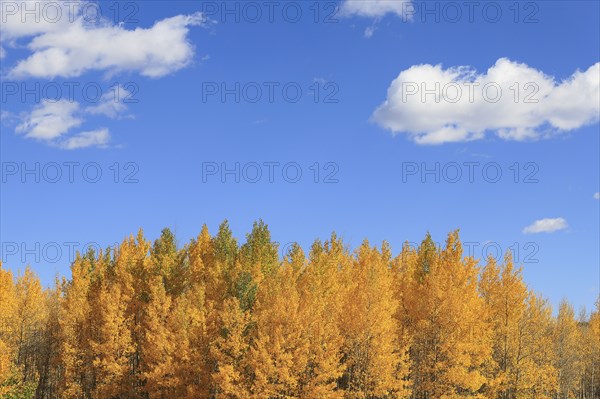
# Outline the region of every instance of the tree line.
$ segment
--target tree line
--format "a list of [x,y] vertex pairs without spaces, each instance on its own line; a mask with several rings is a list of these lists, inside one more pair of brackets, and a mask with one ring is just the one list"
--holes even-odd
[[240,246],[225,221],[213,237],[205,225],[197,238],[179,249],[172,231],[165,229],[154,244],[145,239],[142,231],[123,240],[117,248],[77,255],[71,266],[71,279],[57,279],[53,287],[45,289],[30,267],[16,277],[0,264],[0,398],[131,399],[205,398],[210,399],[376,399],[399,398],[422,399],[600,399],[600,300],[592,314],[578,314],[563,300],[555,317],[548,302],[525,285],[520,268],[514,265],[510,253],[501,260],[491,258],[481,261],[464,255],[458,232],[449,233],[444,248],[438,248],[428,234],[417,249],[406,244],[395,258],[388,243],[374,247],[366,240],[353,252],[334,233],[326,242],[314,241],[307,255],[295,244],[282,260],[265,224],[259,221]]

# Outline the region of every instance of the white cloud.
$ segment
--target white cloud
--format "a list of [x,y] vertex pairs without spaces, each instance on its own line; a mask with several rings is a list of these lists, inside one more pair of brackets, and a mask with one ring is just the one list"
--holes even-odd
[[[97,105],[85,107],[81,107],[79,103],[66,100],[52,102],[46,99],[39,105],[34,107],[31,112],[21,115],[21,121],[16,127],[15,131],[19,134],[24,134],[26,138],[31,138],[65,149],[78,149],[92,146],[99,147],[105,147],[110,139],[109,129],[104,128],[72,134],[69,132],[85,123],[85,115],[102,115],[114,119],[118,118],[128,109],[122,100],[130,93],[120,85],[103,95]],[[2,119],[9,119],[10,114],[3,112]]]
[[538,220],[523,229],[523,234],[549,233],[568,228],[568,225],[566,220],[562,218],[546,218],[544,219]]
[[367,27],[364,32],[364,37],[367,38],[371,38],[374,34],[377,29],[377,27],[375,26],[369,26],[371,27]]
[[6,0],[0,0],[0,34],[0,41],[11,43],[18,39],[61,30],[74,21],[86,2],[84,1],[75,1],[71,2],[48,0],[22,0],[18,1]]
[[18,120],[17,116],[11,112],[4,110],[0,110],[0,124],[7,125],[9,125]]
[[84,148],[91,147],[106,147],[107,143],[109,142],[110,138],[109,130],[105,128],[99,130],[82,132],[61,142],[59,146],[64,149],[71,150]]
[[[75,16],[67,10],[56,22],[50,23],[48,18],[38,18],[35,22],[35,15],[28,19],[22,20],[23,12],[4,11],[6,22],[2,24],[1,36],[3,42],[13,45],[18,38],[33,37],[26,47],[33,53],[27,58],[19,61],[9,73],[10,77],[19,79],[31,77],[52,79],[56,77],[77,77],[89,71],[102,71],[110,74],[122,71],[133,71],[149,77],[160,77],[176,71],[188,65],[193,58],[194,48],[188,39],[189,27],[203,24],[203,15],[199,13],[188,15],[179,15],[158,21],[150,28],[125,29],[123,25],[115,25],[106,20],[95,23],[91,23],[82,16],[79,9],[75,9]],[[6,10],[8,2],[21,7],[22,2],[9,2],[2,0],[1,8]],[[49,2],[29,1],[32,5]],[[58,5],[62,2],[50,2]]]
[[28,115],[24,116],[22,122],[16,128],[16,132],[20,134],[25,134],[25,137],[32,138],[40,140],[51,141],[59,138],[73,128],[80,126],[83,120],[75,116],[79,111],[79,104],[76,102],[70,102],[66,100],[62,100],[55,102],[45,100],[39,105],[34,107]]
[[398,16],[405,16],[412,1],[398,0],[344,0],[340,7],[339,14],[341,17],[357,16],[377,18],[382,17],[387,14],[394,14]]
[[596,192],[593,197],[595,198],[593,199],[600,200],[600,192]]
[[85,111],[90,114],[97,115],[103,115],[115,120],[120,117],[128,107],[124,104],[124,100],[129,97],[132,93],[120,85],[118,85],[113,87],[102,96],[98,104],[93,106],[87,107]]
[[486,73],[478,74],[473,68],[464,66],[444,69],[441,65],[415,65],[401,72],[388,89],[386,101],[377,108],[372,117],[375,122],[393,132],[406,134],[419,144],[436,144],[483,139],[487,132],[494,132],[498,137],[508,140],[534,140],[560,132],[566,132],[598,121],[600,114],[600,62],[583,72],[577,71],[567,80],[560,82],[538,70],[502,57]]

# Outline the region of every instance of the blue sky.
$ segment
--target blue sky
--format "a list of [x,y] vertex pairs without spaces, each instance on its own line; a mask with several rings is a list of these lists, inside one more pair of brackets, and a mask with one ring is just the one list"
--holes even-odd
[[[241,241],[255,220],[262,218],[282,245],[296,240],[306,249],[315,238],[325,238],[334,230],[354,247],[367,237],[374,243],[387,239],[398,252],[403,241],[420,242],[428,230],[439,243],[456,227],[476,258],[513,248],[529,285],[557,304],[564,296],[576,306],[591,308],[599,293],[600,237],[598,102],[600,31],[599,2],[481,2],[470,16],[465,4],[457,1],[461,17],[442,3],[366,1],[277,2],[271,16],[264,2],[252,3],[263,13],[254,23],[255,11],[239,2],[161,1],[82,4],[72,17],[49,23],[54,14],[40,2],[40,22],[21,21],[21,10],[2,0],[2,45],[1,222],[2,261],[15,270],[30,264],[48,284],[56,273],[68,275],[69,249],[92,245],[108,246],[142,227],[150,240],[156,238],[164,226],[174,229],[181,245],[198,234],[204,222],[213,233],[225,218]],[[435,102],[435,95],[406,94],[409,88],[435,88],[435,82],[457,86],[476,82],[474,102],[467,101],[464,89],[458,102]],[[498,102],[480,99],[485,84],[504,88]],[[103,21],[82,18],[83,9],[88,16],[101,9]],[[327,18],[334,6],[339,8],[332,21]],[[292,23],[299,8],[303,15]]]

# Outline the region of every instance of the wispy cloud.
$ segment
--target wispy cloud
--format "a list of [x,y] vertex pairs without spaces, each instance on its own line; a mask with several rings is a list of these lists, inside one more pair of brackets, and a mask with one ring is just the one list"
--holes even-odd
[[[127,109],[127,106],[124,102],[132,93],[122,86],[118,85],[113,87],[103,95],[97,105],[88,107],[84,110],[88,113],[95,115],[103,115],[112,119],[122,118],[124,113]],[[125,117],[131,117],[130,115]]]
[[377,27],[375,26],[370,26],[366,28],[364,32],[364,37],[367,38],[371,38],[374,34],[377,29]]
[[339,15],[343,17],[356,16],[376,18],[382,17],[388,14],[393,14],[399,16],[406,16],[409,6],[413,2],[405,0],[344,0],[340,6]]
[[563,218],[547,218],[543,219],[537,220],[535,222],[528,226],[523,229],[523,234],[550,233],[568,228],[568,222]]
[[59,143],[60,148],[71,150],[92,147],[98,147],[102,148],[106,146],[110,139],[110,134],[108,129],[105,128],[93,131],[88,131],[79,133]]
[[106,93],[95,106],[82,107],[78,102],[65,100],[55,101],[44,100],[41,104],[34,106],[31,112],[20,114],[20,122],[15,129],[16,134],[23,134],[26,138],[35,139],[50,145],[69,150],[90,147],[106,147],[111,138],[108,128],[103,128],[77,133],[71,133],[74,129],[79,127],[85,122],[87,115],[102,115],[114,119],[120,118],[128,108],[122,101],[128,93],[125,89],[116,86],[114,90],[122,90],[119,96],[113,91]]
[[79,103],[62,100],[55,102],[45,100],[39,105],[34,107],[30,113],[24,115],[22,121],[16,128],[17,134],[24,134],[26,138],[31,138],[49,142],[59,138],[73,128],[80,126],[84,120],[76,116],[80,110]]

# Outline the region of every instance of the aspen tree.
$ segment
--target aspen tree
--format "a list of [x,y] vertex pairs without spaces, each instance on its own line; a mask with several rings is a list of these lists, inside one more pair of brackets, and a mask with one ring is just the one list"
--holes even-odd
[[308,361],[308,339],[305,329],[303,306],[301,305],[297,282],[299,275],[303,256],[299,251],[291,254],[291,259],[286,259],[281,267],[270,271],[263,281],[258,296],[254,310],[254,318],[256,322],[256,336],[249,354],[252,372],[252,394],[257,398],[271,397],[284,398],[296,398],[300,397],[302,374],[306,368]]
[[523,320],[520,321],[518,346],[515,365],[510,383],[515,396],[530,399],[549,399],[555,396],[558,386],[558,373],[554,366],[554,355],[552,343],[553,329],[552,310],[546,300],[535,294],[530,292],[527,301],[527,307]]
[[494,364],[489,371],[489,393],[493,396],[499,395],[500,398],[511,398],[513,394],[512,380],[515,373],[516,359],[519,348],[519,337],[520,325],[526,311],[528,292],[526,287],[522,280],[521,270],[514,267],[511,254],[507,252],[503,264],[499,266],[493,257],[488,258],[487,263],[482,272],[480,290],[486,304],[488,317],[493,329],[493,356]]
[[209,279],[207,267],[211,267],[212,255],[212,243],[207,227],[203,226],[202,231],[196,240],[192,241],[185,249],[188,259],[187,279],[183,293],[175,299],[169,317],[169,327],[174,344],[174,381],[176,381],[175,396],[182,398],[210,398],[210,381],[211,365],[209,353],[210,343],[207,329],[206,298],[206,286]]
[[16,360],[16,351],[17,333],[16,329],[17,311],[17,296],[15,287],[13,274],[8,270],[4,269],[0,261],[0,397],[10,394],[13,390],[16,377],[17,379]]
[[89,345],[94,357],[93,364],[96,383],[94,396],[98,398],[111,398],[124,395],[127,391],[130,374],[130,359],[134,350],[131,340],[130,328],[131,320],[126,314],[127,301],[123,297],[120,285],[109,281],[98,282],[99,286],[93,290],[90,296],[90,308],[93,309],[94,317],[92,318],[95,331],[94,336],[90,338]]
[[580,336],[581,332],[576,322],[574,309],[564,299],[560,304],[557,318],[555,324],[553,341],[555,350],[555,366],[558,372],[559,392],[559,398],[564,399],[575,397],[580,386],[581,382],[582,356],[581,352],[583,348],[579,346],[581,342]]
[[15,288],[17,303],[17,309],[15,322],[17,330],[16,344],[17,354],[17,364],[20,368],[25,381],[31,382],[36,381],[38,377],[38,357],[36,352],[41,344],[42,333],[47,315],[45,296],[42,289],[39,279],[30,267],[26,267],[24,273],[17,277]]
[[309,348],[308,362],[301,381],[301,399],[317,399],[321,398],[330,399],[343,397],[343,392],[338,387],[337,381],[343,375],[344,367],[341,363],[343,339],[339,326],[339,320],[341,309],[341,286],[338,271],[348,259],[341,241],[333,233],[330,240],[323,244],[317,240],[312,245],[307,266],[299,280],[299,286],[302,303],[306,304],[304,319]]
[[278,248],[276,244],[271,241],[271,236],[267,225],[261,220],[253,224],[252,232],[246,236],[246,243],[241,247],[240,254],[241,261],[245,267],[245,270],[259,278],[258,272],[260,271],[260,276],[268,275],[272,273],[278,268],[279,264]]
[[39,371],[40,375],[36,389],[35,396],[39,398],[49,398],[56,394],[61,376],[60,359],[59,355],[60,345],[60,329],[59,320],[62,302],[61,303],[64,282],[55,277],[54,287],[45,291],[47,313],[42,334],[42,343],[38,355],[40,359]]
[[171,310],[171,299],[166,292],[161,275],[154,275],[148,282],[148,293],[149,299],[145,311],[144,328],[141,343],[141,347],[143,363],[142,370],[142,377],[145,383],[144,390],[151,398],[164,399],[172,397],[176,387],[176,382],[174,372],[174,363],[175,347],[174,337],[169,327],[169,317]]
[[490,258],[482,274],[480,288],[488,309],[488,314],[493,327],[493,354],[494,366],[489,369],[490,395],[511,399],[516,397],[531,398],[549,398],[556,386],[556,373],[552,363],[553,359],[551,335],[551,311],[546,302],[529,291],[523,281],[520,268],[516,269],[513,264],[512,256],[508,252],[502,265],[498,266],[494,259]]
[[188,290],[176,299],[168,319],[169,327],[174,349],[172,356],[174,391],[174,396],[180,398],[201,399],[210,397],[210,364],[209,353],[210,347],[206,327],[206,323],[204,286],[198,284],[192,284]]
[[600,397],[600,296],[596,302],[595,309],[590,316],[589,323],[590,339],[592,343],[590,354],[590,371],[589,375],[590,393],[592,398]]
[[344,361],[346,368],[342,381],[346,389],[346,398],[368,398],[372,397],[385,398],[407,397],[408,393],[406,379],[408,372],[408,364],[404,362],[404,354],[407,348],[401,346],[397,324],[394,318],[397,308],[392,287],[392,273],[390,269],[391,253],[387,243],[383,244],[381,251],[371,247],[365,240],[358,250],[355,258],[347,271],[349,278],[345,281],[349,284],[341,313],[341,327],[344,338]]
[[90,310],[87,298],[90,284],[90,272],[92,268],[92,262],[89,256],[83,257],[79,253],[71,266],[71,279],[66,286],[59,319],[60,333],[60,363],[62,367],[62,376],[59,387],[61,397],[75,399],[89,395],[91,383],[90,366],[93,360],[88,349],[88,336],[89,330],[87,324]]
[[128,286],[124,287],[127,297],[131,297],[127,306],[126,317],[132,321],[130,329],[134,351],[131,357],[130,370],[131,383],[128,387],[130,391],[128,396],[137,397],[143,394],[144,380],[143,373],[147,371],[144,362],[144,346],[149,304],[152,297],[153,278],[155,277],[155,271],[148,255],[152,246],[145,238],[141,228],[135,237],[131,236],[122,242],[119,248],[119,256],[116,262],[122,262],[125,274],[129,275],[128,280]]
[[211,375],[215,386],[215,397],[219,399],[245,399],[252,396],[248,388],[249,383],[247,371],[248,370],[247,359],[249,348],[247,334],[250,317],[249,312],[243,309],[238,299],[234,297],[226,299],[223,309],[220,313],[219,325],[222,327],[219,336],[214,339],[211,348],[211,355],[214,359],[216,364],[216,371]]

